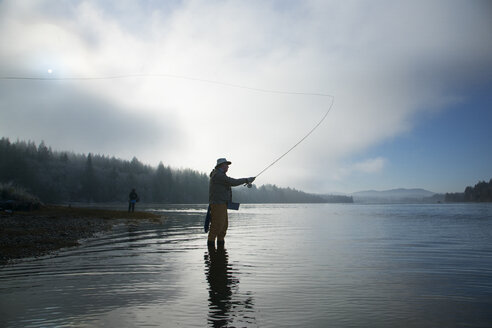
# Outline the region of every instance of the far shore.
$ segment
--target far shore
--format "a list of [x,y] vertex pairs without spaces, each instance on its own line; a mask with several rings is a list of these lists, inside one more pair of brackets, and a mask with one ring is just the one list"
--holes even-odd
[[79,240],[92,237],[97,233],[108,231],[116,224],[124,223],[133,224],[143,221],[161,222],[162,216],[147,212],[131,212],[114,210],[59,206],[44,206],[39,209],[31,211],[8,213],[4,212],[0,213],[0,266],[7,264],[17,259],[47,255],[62,248],[75,246],[79,245]]

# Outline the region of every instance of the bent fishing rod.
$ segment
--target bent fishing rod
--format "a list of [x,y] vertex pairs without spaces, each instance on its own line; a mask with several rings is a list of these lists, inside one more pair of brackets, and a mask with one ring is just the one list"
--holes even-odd
[[[331,98],[331,102],[328,108],[328,109],[324,114],[320,121],[305,135],[296,143],[284,153],[267,166],[255,176],[254,177],[255,179],[274,165],[278,162],[295,148],[305,140],[321,125],[328,115],[332,108],[334,103],[334,96],[322,94],[318,94],[316,95],[323,96],[327,96]],[[252,183],[247,183],[244,185],[248,187],[248,188],[252,188]]]

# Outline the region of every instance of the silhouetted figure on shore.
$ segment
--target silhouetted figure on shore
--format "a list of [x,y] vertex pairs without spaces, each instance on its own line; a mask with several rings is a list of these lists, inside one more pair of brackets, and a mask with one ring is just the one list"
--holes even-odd
[[129,195],[129,203],[128,212],[134,212],[135,205],[139,200],[138,194],[136,193],[135,188],[133,188]]

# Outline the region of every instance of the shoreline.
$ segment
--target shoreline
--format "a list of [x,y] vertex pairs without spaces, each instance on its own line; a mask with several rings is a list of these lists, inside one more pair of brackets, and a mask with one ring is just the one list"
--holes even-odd
[[135,212],[131,213],[124,211],[55,206],[46,206],[36,210],[23,212],[5,213],[0,213],[0,267],[20,259],[48,255],[62,248],[80,246],[79,240],[92,237],[97,233],[110,231],[114,225],[122,223],[133,223],[143,221],[160,222],[161,216],[147,212]]

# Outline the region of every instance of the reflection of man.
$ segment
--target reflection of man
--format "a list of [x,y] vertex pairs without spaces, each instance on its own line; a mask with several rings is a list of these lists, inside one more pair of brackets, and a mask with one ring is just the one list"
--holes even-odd
[[209,245],[208,250],[204,257],[205,261],[205,272],[209,287],[209,315],[208,322],[210,327],[226,327],[249,326],[256,321],[254,313],[254,304],[249,292],[244,293],[244,295],[239,294],[239,280],[236,276],[240,273],[232,265],[228,263],[228,253],[224,247],[220,246],[216,249],[214,245]]
[[238,280],[229,273],[228,256],[227,251],[222,247],[216,249],[211,244],[208,249],[208,254],[205,255],[206,273],[207,280],[209,284],[209,324],[213,327],[227,327],[231,322],[230,313],[231,309],[232,287],[238,284]]

